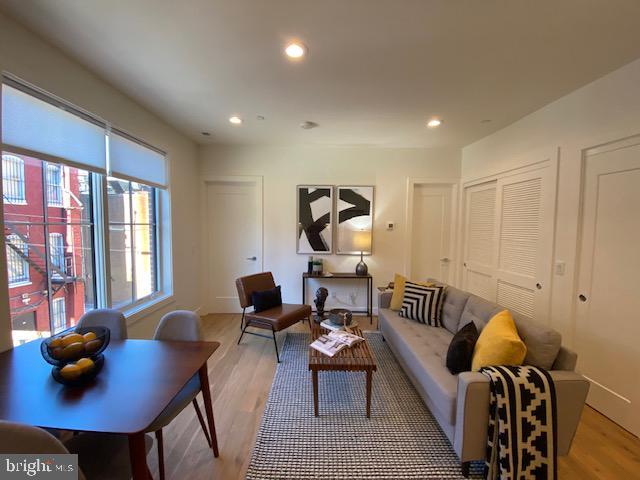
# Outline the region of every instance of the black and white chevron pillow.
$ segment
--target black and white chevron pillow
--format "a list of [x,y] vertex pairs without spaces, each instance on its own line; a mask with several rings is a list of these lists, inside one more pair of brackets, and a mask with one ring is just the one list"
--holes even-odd
[[403,302],[400,312],[400,316],[433,326],[442,326],[441,320],[442,302],[443,304],[445,286],[426,286],[406,281]]

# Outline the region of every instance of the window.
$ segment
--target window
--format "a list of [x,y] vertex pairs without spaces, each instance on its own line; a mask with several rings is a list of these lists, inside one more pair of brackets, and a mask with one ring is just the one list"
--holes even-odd
[[53,334],[54,334],[66,329],[66,309],[65,300],[64,296],[59,298],[54,298],[52,304],[52,320]]
[[26,202],[25,193],[24,168],[24,163],[22,159],[14,155],[3,155],[2,158],[3,180],[3,200],[8,203],[19,204]]
[[8,281],[10,286],[14,286],[20,284],[25,283],[29,281],[29,265],[26,259],[29,259],[29,252],[27,243],[16,234],[11,234],[6,237],[7,268],[8,270]]
[[62,206],[62,166],[55,164],[47,164],[46,175],[47,173],[47,198],[49,206]]
[[[14,344],[24,343],[72,327],[89,308],[120,308],[127,315],[138,312],[172,294],[170,219],[161,212],[168,212],[167,172],[165,153],[117,129],[99,118],[5,75],[2,87],[2,174],[5,197],[3,210],[9,283],[9,300]],[[30,194],[27,205],[25,191]]]
[[65,271],[64,242],[63,235],[60,233],[49,233],[49,245],[51,261],[51,264],[54,269],[57,269],[63,272]]
[[111,293],[113,305],[118,306],[134,303],[152,295],[158,291],[158,280],[156,264],[156,188],[141,184],[109,177],[107,190],[108,198],[111,282]]

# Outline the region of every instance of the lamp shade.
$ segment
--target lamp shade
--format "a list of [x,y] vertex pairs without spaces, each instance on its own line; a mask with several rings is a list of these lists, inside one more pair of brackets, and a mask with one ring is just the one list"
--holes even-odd
[[352,235],[352,250],[358,252],[371,252],[371,231],[354,231]]

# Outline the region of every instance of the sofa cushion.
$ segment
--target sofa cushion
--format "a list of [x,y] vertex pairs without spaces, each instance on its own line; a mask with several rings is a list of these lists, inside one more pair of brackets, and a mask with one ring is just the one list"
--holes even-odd
[[472,361],[472,371],[479,371],[482,367],[493,366],[509,365],[513,366],[522,365],[525,358],[527,349],[526,346],[518,334],[516,326],[511,314],[508,310],[502,310],[489,321],[481,333],[475,345]]
[[473,321],[480,333],[491,318],[504,309],[496,304],[472,294],[470,294],[460,318],[458,330],[462,328],[468,323]]
[[467,302],[471,294],[463,291],[451,286],[447,286],[445,293],[445,297],[442,312],[442,326],[454,335],[459,329],[460,318]]
[[527,317],[512,312],[513,317],[520,337],[527,347],[527,354],[523,364],[531,365],[550,370],[555,362],[561,347],[561,334],[554,330],[538,323]]
[[446,364],[447,368],[452,374],[456,375],[462,372],[471,370],[472,359],[475,345],[479,335],[476,327],[473,322],[469,322],[468,324],[455,334],[449,346],[446,359]]
[[401,356],[406,368],[410,371],[411,376],[419,383],[441,415],[451,424],[455,424],[455,416],[457,389],[457,377],[451,374],[446,367],[446,355],[453,335],[444,328],[427,326],[401,317],[397,312],[387,309],[381,309],[380,314],[382,319],[381,328],[385,336],[394,336],[388,340],[393,343],[399,356]]

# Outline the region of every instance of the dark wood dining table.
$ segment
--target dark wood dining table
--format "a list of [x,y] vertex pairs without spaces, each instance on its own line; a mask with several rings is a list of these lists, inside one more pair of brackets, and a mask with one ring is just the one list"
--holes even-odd
[[148,480],[152,478],[147,465],[144,432],[195,373],[199,374],[214,456],[219,456],[207,370],[207,360],[219,346],[219,342],[184,342],[130,339],[132,340],[112,340],[104,353],[105,360],[103,369],[91,383],[81,387],[68,387],[56,382],[51,375],[51,365],[45,362],[40,353],[40,340],[30,342],[0,354],[0,419],[46,428],[85,432],[98,432],[124,434],[128,435],[133,480]]

